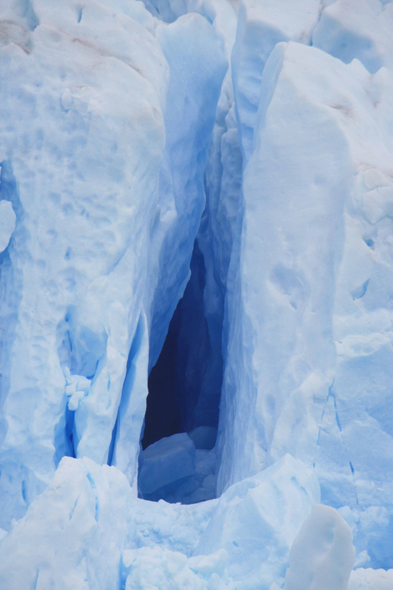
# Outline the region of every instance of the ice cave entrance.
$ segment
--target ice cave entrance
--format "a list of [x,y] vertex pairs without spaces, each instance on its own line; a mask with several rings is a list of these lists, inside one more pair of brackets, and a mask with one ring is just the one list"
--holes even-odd
[[140,498],[156,501],[163,499],[169,502],[196,503],[215,497],[215,481],[216,459],[214,448],[217,432],[222,375],[222,361],[221,348],[213,345],[221,340],[221,322],[208,323],[204,302],[205,277],[206,273],[203,256],[196,242],[193,251],[190,280],[171,320],[166,339],[157,363],[151,370],[148,383],[149,390],[140,458],[138,483]]

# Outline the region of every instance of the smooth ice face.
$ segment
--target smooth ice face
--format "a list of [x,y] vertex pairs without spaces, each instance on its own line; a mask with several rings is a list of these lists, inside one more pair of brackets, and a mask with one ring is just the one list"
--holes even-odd
[[289,559],[289,568],[286,573],[285,582],[285,590],[346,590],[355,557],[355,549],[352,543],[352,534],[348,525],[334,509],[319,504],[314,506],[310,514],[304,523],[290,550]]
[[[356,547],[373,555],[373,563],[386,567],[389,562],[384,549],[389,535],[391,505],[393,440],[389,411],[379,409],[390,407],[391,360],[391,282],[389,278],[391,260],[390,233],[392,143],[390,139],[392,83],[389,73],[383,69],[372,78],[357,60],[348,66],[315,49],[292,43],[277,45],[264,69],[255,150],[243,174],[244,213],[235,287],[228,298],[229,345],[224,380],[218,440],[218,490],[255,472],[288,452],[314,466],[321,482],[322,501],[337,508],[347,505],[363,514],[354,529]],[[365,515],[370,508],[378,516],[373,525]]]
[[7,247],[9,243],[12,234],[15,228],[16,216],[12,206],[11,202],[4,200],[0,201],[0,253],[4,251]]

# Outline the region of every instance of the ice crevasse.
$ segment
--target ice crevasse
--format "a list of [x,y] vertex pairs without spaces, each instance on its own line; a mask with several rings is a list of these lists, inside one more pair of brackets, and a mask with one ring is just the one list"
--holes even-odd
[[4,0],[0,1],[0,586],[4,590],[227,589],[236,590],[391,590],[393,586],[393,333],[393,73],[393,3],[385,0],[112,0]]

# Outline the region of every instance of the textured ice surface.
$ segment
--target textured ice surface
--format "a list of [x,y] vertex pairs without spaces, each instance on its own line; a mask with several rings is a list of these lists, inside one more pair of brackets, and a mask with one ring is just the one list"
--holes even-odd
[[66,589],[99,588],[116,589],[120,587],[137,588],[136,580],[141,579],[140,588],[146,588],[159,579],[163,588],[171,588],[171,575],[178,580],[189,577],[193,584],[190,588],[211,588],[206,580],[224,575],[228,557],[223,550],[206,558],[196,557],[188,560],[216,505],[208,502],[189,507],[148,502],[135,498],[125,476],[114,467],[99,466],[89,459],[77,460],[67,458],[62,461],[50,486],[33,502],[26,515],[14,528],[4,541],[0,563],[0,587],[15,590],[32,587],[41,588],[57,587]]
[[[1,60],[2,196],[11,202],[17,217],[16,228],[2,264],[2,423],[1,484],[3,523],[21,515],[36,493],[45,489],[62,455],[87,454],[100,463],[106,461],[126,370],[129,346],[137,327],[143,296],[141,278],[147,274],[150,227],[156,200],[156,188],[165,142],[163,113],[169,69],[157,41],[138,22],[92,1],[80,15],[79,5],[67,2],[55,5],[36,2],[34,31],[27,31],[29,50],[9,42],[3,47]],[[73,380],[84,379],[84,386],[69,404],[70,373]],[[105,20],[108,34],[97,36],[97,26]]]
[[[151,349],[161,346],[173,309],[185,286],[192,249],[204,203],[203,169],[221,84],[227,65],[211,27],[200,15],[188,15],[157,33],[167,59],[153,35],[129,16],[91,1],[82,12],[74,3],[48,4],[37,2],[36,18],[45,21],[28,34],[33,48],[27,52],[11,42],[2,49],[2,151],[4,155],[1,190],[17,212],[17,226],[3,265],[2,313],[4,317],[3,401],[2,490],[3,526],[14,516],[20,516],[37,492],[44,490],[63,454],[90,457],[100,463],[110,460],[134,480],[147,392],[148,330],[153,323],[155,336]],[[159,293],[154,297],[155,282],[160,278],[157,267],[164,256],[168,259],[162,267]],[[84,386],[71,394],[72,383],[84,380]],[[176,126],[169,122],[177,115],[181,115]],[[178,45],[188,44],[179,57]],[[96,35],[105,22],[105,34]],[[182,198],[186,185],[189,199]]]
[[393,585],[393,570],[385,571],[386,570],[364,569],[358,569],[352,572],[347,590],[390,590]]
[[[159,590],[390,590],[393,586],[393,406],[392,278],[393,160],[393,2],[384,0],[147,0],[2,0],[0,12],[0,589]],[[171,434],[141,451],[150,371],[158,359],[178,303],[174,372],[178,381],[172,395],[179,409]]]
[[[46,491],[33,502],[25,518],[16,524],[2,546],[0,587],[14,589],[35,587],[40,588],[60,587],[69,590],[83,588],[85,578],[89,587],[118,588],[119,565],[121,554],[130,531],[129,505],[132,494],[126,478],[117,470],[108,466],[100,467],[90,460],[77,461],[64,458],[53,481]],[[12,558],[13,566],[6,565]]]

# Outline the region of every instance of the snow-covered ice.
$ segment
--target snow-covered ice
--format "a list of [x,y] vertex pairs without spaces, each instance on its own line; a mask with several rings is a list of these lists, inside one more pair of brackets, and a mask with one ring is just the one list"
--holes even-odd
[[0,588],[47,590],[391,590],[393,586],[393,306],[393,2],[387,0],[34,0],[0,0]]

